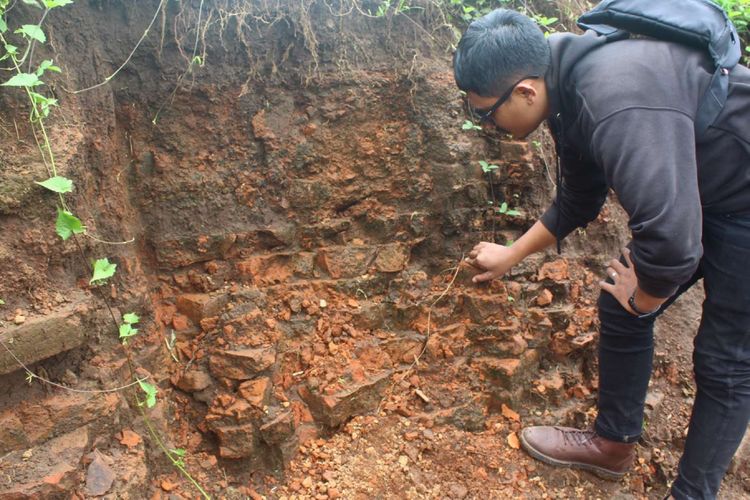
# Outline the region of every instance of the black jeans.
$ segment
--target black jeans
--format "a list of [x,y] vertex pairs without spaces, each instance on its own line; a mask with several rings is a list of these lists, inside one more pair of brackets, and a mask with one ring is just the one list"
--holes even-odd
[[[684,452],[679,464],[678,477],[672,487],[672,494],[677,500],[715,498],[721,481],[746,430],[750,416],[750,214],[736,215],[718,215],[704,214],[703,229],[704,254],[695,275],[665,303],[665,308],[697,281],[703,277],[706,297],[699,329],[694,341],[693,361],[697,391]],[[594,428],[602,437],[621,442],[633,442],[639,439],[642,429],[644,404],[652,367],[654,319],[639,319],[626,312],[608,292],[602,292],[599,301],[601,328],[599,351],[600,369],[598,413]]]

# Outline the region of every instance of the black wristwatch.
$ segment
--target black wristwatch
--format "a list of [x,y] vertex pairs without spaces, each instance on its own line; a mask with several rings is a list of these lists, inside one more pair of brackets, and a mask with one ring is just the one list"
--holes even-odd
[[644,319],[652,317],[656,315],[661,309],[661,304],[655,310],[648,312],[644,312],[638,309],[635,304],[635,298],[636,290],[634,290],[632,294],[628,299],[628,303],[630,307],[636,314],[639,319]]

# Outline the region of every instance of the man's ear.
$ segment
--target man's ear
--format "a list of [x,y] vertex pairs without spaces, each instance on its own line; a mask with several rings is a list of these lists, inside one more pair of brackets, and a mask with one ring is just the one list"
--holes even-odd
[[514,89],[513,93],[519,98],[528,102],[528,104],[532,104],[538,96],[539,92],[537,88],[533,85],[532,80],[528,79],[518,83]]

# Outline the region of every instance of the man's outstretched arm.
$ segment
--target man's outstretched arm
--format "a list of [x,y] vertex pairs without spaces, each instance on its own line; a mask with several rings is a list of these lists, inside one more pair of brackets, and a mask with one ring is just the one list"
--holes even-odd
[[526,233],[509,247],[488,242],[479,242],[468,255],[467,262],[485,272],[473,277],[473,283],[479,283],[501,277],[509,270],[528,256],[544,249],[555,243],[555,237],[544,225],[541,221],[537,221]]

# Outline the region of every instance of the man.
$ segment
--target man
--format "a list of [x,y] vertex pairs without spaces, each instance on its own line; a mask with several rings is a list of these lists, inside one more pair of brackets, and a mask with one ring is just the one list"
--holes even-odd
[[556,142],[562,177],[555,202],[530,229],[509,248],[484,241],[475,246],[467,260],[484,271],[473,278],[476,283],[498,278],[527,256],[552,245],[596,217],[611,188],[628,214],[632,238],[620,259],[610,261],[598,304],[600,321],[598,416],[591,430],[547,426],[525,428],[521,435],[523,447],[534,457],[550,464],[585,468],[605,477],[619,478],[629,469],[642,428],[644,403],[652,366],[654,320],[675,298],[702,278],[706,293],[701,323],[694,344],[694,366],[697,390],[685,448],[670,495],[676,499],[715,498],[723,476],[747,428],[750,411],[750,139],[750,69],[737,65],[730,75],[729,96],[721,114],[706,133],[697,138],[693,126],[697,107],[715,67],[706,53],[673,43],[644,39],[606,42],[592,31],[583,35],[557,34],[546,39],[533,21],[515,11],[497,10],[472,23],[461,39],[454,57],[455,78],[474,117],[522,139],[547,120]]

